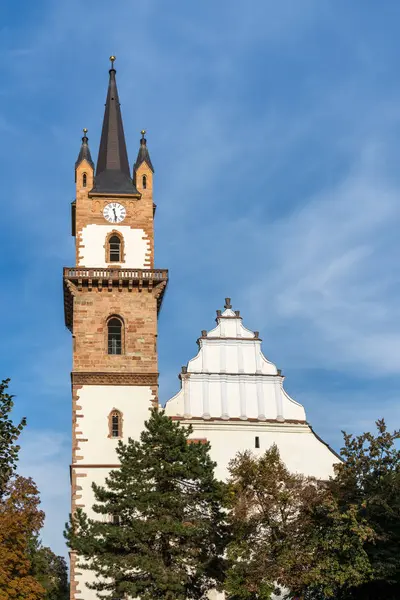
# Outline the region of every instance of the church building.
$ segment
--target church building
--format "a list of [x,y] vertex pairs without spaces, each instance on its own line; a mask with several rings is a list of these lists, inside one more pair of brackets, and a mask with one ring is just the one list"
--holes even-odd
[[[73,363],[71,376],[72,396],[72,444],[71,487],[72,513],[80,506],[91,516],[94,501],[92,482],[102,484],[108,472],[118,466],[116,447],[119,440],[138,439],[151,407],[158,406],[157,319],[168,280],[168,269],[154,267],[154,215],[153,184],[154,170],[143,130],[136,161],[131,169],[128,158],[114,65],[112,56],[106,103],[96,168],[92,159],[85,129],[75,169],[76,198],[72,205],[72,233],[76,241],[75,266],[64,268],[64,296],[65,322],[72,335]],[[262,353],[259,333],[245,328],[239,310],[232,310],[230,299],[226,297],[224,310],[217,310],[216,327],[210,331],[204,330],[198,340],[199,352],[181,371],[181,390],[166,403],[166,413],[172,418],[193,426],[192,438],[211,442],[211,455],[218,465],[216,476],[226,478],[228,461],[240,450],[250,449],[260,454],[275,442],[289,470],[327,479],[339,458],[313,431],[307,421],[303,406],[288,396],[283,387],[283,374]],[[90,572],[78,570],[76,555],[71,553],[71,600],[94,600],[97,595],[84,584],[94,577]]]

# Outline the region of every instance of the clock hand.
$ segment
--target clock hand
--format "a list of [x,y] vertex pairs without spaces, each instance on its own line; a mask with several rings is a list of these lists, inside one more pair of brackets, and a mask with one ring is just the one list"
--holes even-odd
[[114,216],[114,222],[117,222],[117,217],[116,213],[115,208],[113,208]]

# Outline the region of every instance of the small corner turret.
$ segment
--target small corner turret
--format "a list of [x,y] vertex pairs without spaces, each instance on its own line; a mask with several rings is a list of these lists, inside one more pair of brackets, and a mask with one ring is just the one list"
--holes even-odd
[[146,194],[152,193],[153,183],[153,179],[154,169],[150,157],[147,145],[146,135],[146,131],[143,129],[141,133],[140,145],[136,161],[133,167],[133,180],[136,187],[141,194],[145,193]]
[[89,138],[87,137],[88,129],[84,127],[81,147],[75,165],[75,181],[77,185],[77,189],[84,187],[91,189],[93,183],[94,167],[94,163],[92,159],[90,149],[88,144]]
[[76,198],[71,205],[71,230],[72,236],[76,236],[76,199],[88,195],[88,191],[93,187],[94,171],[94,163],[92,159],[90,149],[88,143],[88,128],[83,128],[83,135],[80,150],[75,165]]

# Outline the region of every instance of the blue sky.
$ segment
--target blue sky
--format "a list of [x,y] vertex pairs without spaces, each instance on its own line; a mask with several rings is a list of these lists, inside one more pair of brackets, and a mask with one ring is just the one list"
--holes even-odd
[[159,0],[108,2],[97,0],[58,2],[13,0],[0,3],[1,86],[0,91],[0,162],[2,190],[1,316],[0,377],[12,377],[12,391],[17,395],[15,416],[26,415],[29,423],[22,440],[21,470],[38,481],[47,518],[43,539],[58,552],[65,552],[61,531],[68,514],[71,413],[70,388],[71,338],[63,323],[62,266],[74,264],[74,241],[70,234],[70,203],[74,197],[74,167],[83,126],[88,128],[92,154],[96,157],[106,92],[109,54],[114,53],[130,161],[134,161],[143,126],[156,172],[156,266],[170,269],[170,283],[159,320],[160,401],[164,402],[177,391],[180,367],[196,353],[195,341],[202,329],[210,329],[226,295],[230,297],[250,328],[260,330],[265,355],[284,371],[287,391],[304,405],[313,428],[337,450],[341,445],[341,429],[358,432],[372,428],[375,419],[384,416],[392,428],[399,423],[400,349],[400,236],[400,80],[398,73],[400,4],[391,1],[347,0],[223,0],[215,1]]

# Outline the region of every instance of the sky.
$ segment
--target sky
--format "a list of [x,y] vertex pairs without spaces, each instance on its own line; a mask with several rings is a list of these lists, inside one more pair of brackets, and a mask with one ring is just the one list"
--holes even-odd
[[398,73],[400,4],[394,1],[348,0],[201,0],[87,1],[5,0],[0,4],[0,141],[1,209],[0,378],[11,377],[10,390],[16,395],[14,417],[27,416],[28,424],[22,438],[20,471],[36,480],[47,517],[42,540],[59,553],[66,554],[62,531],[69,512],[69,465],[71,458],[71,337],[63,322],[62,268],[74,262],[74,239],[70,234],[70,204],[74,197],[74,164],[78,154],[82,128],[87,127],[93,158],[97,153],[108,80],[109,56],[114,55],[130,163],[135,161],[142,127],[147,129],[148,145],[155,170],[156,234],[156,268],[169,268],[170,280],[159,321],[160,402],[164,402],[179,390],[178,372],[197,351],[195,342],[202,329],[212,329],[216,312],[229,296],[250,329],[259,330],[265,356],[283,370],[287,392],[306,407],[307,418],[317,433],[336,450],[340,449],[343,430],[355,433],[373,429],[375,420],[384,416],[390,428],[398,426],[400,414],[400,237],[400,80]]

